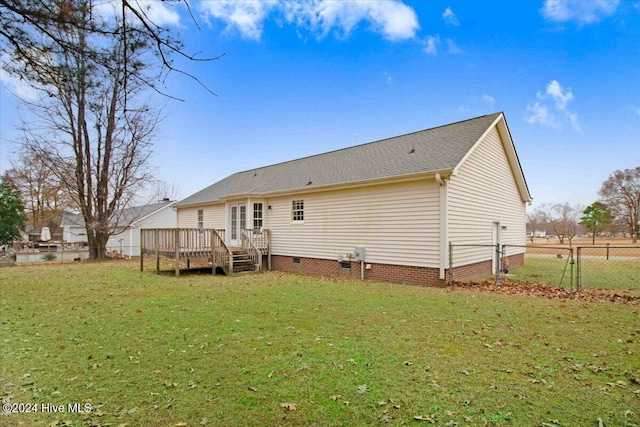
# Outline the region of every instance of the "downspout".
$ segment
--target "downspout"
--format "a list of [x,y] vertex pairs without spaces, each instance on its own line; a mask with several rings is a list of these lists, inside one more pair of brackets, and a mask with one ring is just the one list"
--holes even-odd
[[440,259],[439,278],[443,281],[446,277],[447,260],[449,256],[448,253],[448,196],[448,190],[447,181],[441,177],[440,173],[436,173],[435,178],[440,187],[439,193],[440,207]]

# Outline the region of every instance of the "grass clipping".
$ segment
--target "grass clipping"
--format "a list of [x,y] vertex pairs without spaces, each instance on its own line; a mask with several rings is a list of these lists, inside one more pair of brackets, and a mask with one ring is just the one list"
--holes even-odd
[[455,290],[470,290],[478,292],[492,292],[510,295],[533,297],[541,297],[560,300],[572,300],[590,302],[610,302],[618,304],[640,305],[640,297],[625,294],[615,293],[606,290],[595,288],[590,288],[584,289],[578,292],[571,292],[561,287],[542,283],[517,281],[506,279],[497,285],[493,279],[486,279],[481,281],[473,281],[461,283],[456,283],[448,289]]

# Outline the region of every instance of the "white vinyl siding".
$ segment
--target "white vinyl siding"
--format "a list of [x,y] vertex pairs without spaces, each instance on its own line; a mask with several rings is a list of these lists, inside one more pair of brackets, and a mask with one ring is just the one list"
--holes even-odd
[[135,222],[118,234],[111,236],[107,243],[107,249],[109,252],[115,250],[119,252],[122,248],[122,255],[127,257],[140,255],[140,229],[163,228],[176,228],[177,220],[176,212],[172,206],[167,206],[143,219]]
[[[353,252],[355,246],[364,246],[366,250],[366,262],[376,263],[434,267],[439,266],[439,187],[434,181],[426,180],[305,194],[300,196],[272,198],[266,204],[272,206],[266,216],[265,228],[271,229],[272,254],[337,260],[338,256]],[[304,200],[304,223],[292,223],[292,200]]]
[[[494,223],[499,222],[501,227],[507,227],[501,231],[501,244],[525,245],[526,223],[525,203],[519,192],[498,131],[494,127],[474,150],[459,169],[457,175],[453,176],[448,184],[449,230],[449,241],[454,244],[492,244]],[[481,261],[479,259],[467,259],[464,263]]]
[[225,205],[223,204],[191,208],[184,208],[178,209],[178,228],[198,228],[198,210],[203,210],[203,228],[208,229],[225,229]]

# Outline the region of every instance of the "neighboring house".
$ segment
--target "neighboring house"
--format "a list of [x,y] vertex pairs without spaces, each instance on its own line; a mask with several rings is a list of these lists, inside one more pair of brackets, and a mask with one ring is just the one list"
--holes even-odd
[[63,212],[60,226],[62,229],[62,237],[64,242],[69,243],[87,243],[87,233],[82,215],[64,211],[66,212]]
[[[526,203],[532,201],[504,115],[497,113],[456,123],[304,158],[236,173],[176,203],[178,228],[223,228],[226,243],[231,246],[239,246],[242,228],[270,229],[272,269],[293,272],[338,275],[361,276],[360,263],[354,260],[355,252],[364,253],[364,278],[421,284],[444,284],[449,263],[448,244],[497,244],[526,245]],[[524,261],[522,250],[510,254],[512,267]],[[470,256],[465,262],[470,266],[493,261]],[[473,276],[473,268],[467,268],[465,274]]]
[[116,251],[120,256],[129,257],[140,255],[140,229],[145,228],[166,228],[175,227],[177,223],[177,215],[173,207],[176,202],[165,199],[158,203],[135,207],[127,208],[116,212],[113,217],[111,222],[116,228],[116,234],[112,235],[107,243],[107,251],[110,252]]
[[[177,202],[166,199],[158,203],[128,208],[116,211],[111,219],[111,225],[116,230],[107,243],[107,252],[115,251],[122,257],[140,256],[140,228],[162,228],[175,227],[177,223],[177,217],[173,205]],[[63,237],[65,242],[70,243],[87,242],[87,235],[84,221],[82,215],[65,212],[62,219]]]

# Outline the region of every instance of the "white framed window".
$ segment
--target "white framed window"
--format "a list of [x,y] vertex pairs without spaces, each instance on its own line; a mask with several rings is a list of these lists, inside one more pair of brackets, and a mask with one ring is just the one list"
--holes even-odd
[[304,200],[293,200],[292,203],[292,215],[291,217],[293,222],[303,222],[304,220]]
[[261,229],[263,226],[263,204],[261,203],[254,203],[253,206],[253,228],[257,230]]
[[204,214],[203,209],[199,209],[197,212],[197,227],[198,229],[202,229],[203,228],[204,218]]

